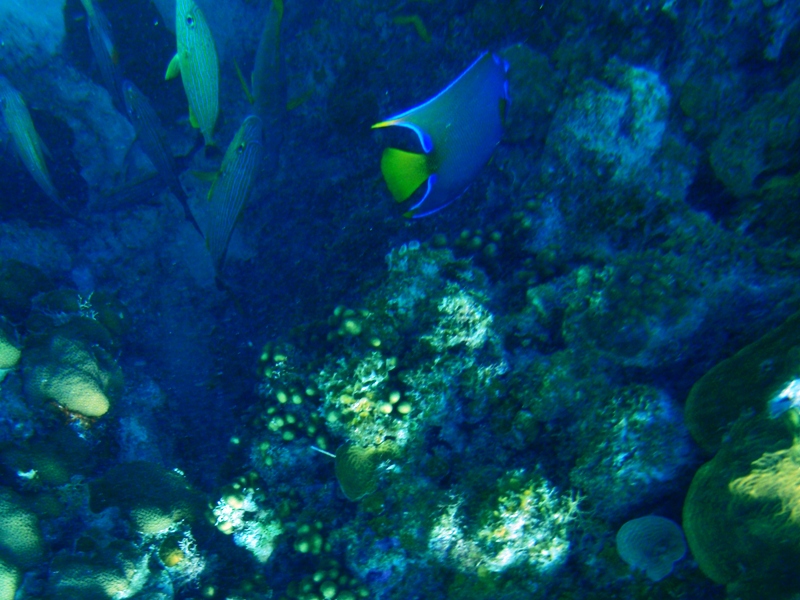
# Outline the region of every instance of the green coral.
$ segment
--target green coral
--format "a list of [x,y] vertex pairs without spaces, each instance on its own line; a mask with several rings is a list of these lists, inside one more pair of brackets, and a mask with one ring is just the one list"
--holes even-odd
[[727,585],[730,595],[743,598],[788,598],[800,592],[792,565],[800,559],[800,498],[797,483],[800,472],[800,419],[792,402],[776,411],[774,405],[783,390],[800,376],[800,312],[781,325],[710,370],[692,387],[686,407],[687,425],[698,443],[716,456],[697,470],[684,502],[683,523],[690,549],[704,573],[717,583]]
[[324,556],[312,573],[296,581],[292,581],[287,587],[286,594],[279,600],[303,600],[307,599],[330,600],[360,600],[369,596],[369,590],[358,578],[353,576],[340,562],[329,556]]
[[102,600],[131,597],[142,589],[150,574],[148,563],[149,557],[127,542],[115,540],[104,546],[93,545],[91,553],[70,554],[65,552],[59,553],[52,562],[50,571],[49,588],[54,597],[69,598],[80,598],[88,600]]
[[787,598],[800,591],[792,565],[800,561],[800,502],[796,483],[800,470],[800,449],[793,440],[794,431],[783,422],[758,417],[742,420],[733,427],[715,457],[698,470],[687,493],[683,513],[683,526],[692,554],[705,574],[717,583],[727,585],[731,595],[744,598]]
[[686,402],[685,419],[690,432],[699,445],[709,452],[717,452],[730,426],[741,416],[750,413],[763,413],[768,409],[768,405],[789,382],[800,377],[800,311],[791,316],[780,326],[771,331],[755,342],[745,347],[732,357],[717,364],[695,383]]
[[28,506],[23,498],[8,488],[0,488],[0,560],[19,567],[31,567],[41,560],[45,552],[45,545],[38,518]]
[[16,473],[27,489],[37,489],[41,487],[53,487],[67,485],[74,476],[88,474],[96,464],[97,456],[79,435],[69,428],[58,428],[44,435],[34,437],[2,451],[2,462]]
[[13,565],[0,558],[0,600],[14,600],[15,596],[21,577],[19,569]]

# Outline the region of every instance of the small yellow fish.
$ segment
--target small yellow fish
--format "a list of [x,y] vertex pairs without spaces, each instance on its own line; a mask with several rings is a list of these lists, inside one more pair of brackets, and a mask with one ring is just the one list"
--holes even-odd
[[176,0],[176,30],[177,52],[169,64],[164,79],[172,79],[180,73],[189,105],[189,115],[192,126],[200,129],[206,145],[214,145],[213,134],[219,111],[219,67],[217,54],[212,34],[202,13],[192,0]]
[[36,131],[29,112],[22,96],[10,83],[6,78],[0,76],[0,109],[6,126],[14,143],[16,151],[28,171],[39,186],[49,198],[63,209],[59,194],[51,180],[45,160],[46,147]]

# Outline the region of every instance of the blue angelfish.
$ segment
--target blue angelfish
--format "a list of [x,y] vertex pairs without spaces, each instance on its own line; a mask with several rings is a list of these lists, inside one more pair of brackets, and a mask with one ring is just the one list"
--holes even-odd
[[406,201],[425,181],[427,186],[424,196],[404,214],[410,217],[421,217],[434,213],[451,203],[463,193],[489,160],[502,135],[505,112],[508,97],[507,63],[494,53],[483,54],[465,71],[440,93],[423,104],[374,125],[372,129],[396,126],[410,128],[418,137],[423,153],[415,153],[393,148],[384,149],[381,161],[381,170],[391,193],[398,202]]

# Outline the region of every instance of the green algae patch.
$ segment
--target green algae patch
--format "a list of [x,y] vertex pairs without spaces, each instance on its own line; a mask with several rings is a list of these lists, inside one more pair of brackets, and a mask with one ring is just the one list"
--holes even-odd
[[713,453],[718,450],[731,424],[744,414],[763,412],[771,401],[793,380],[800,377],[800,311],[788,318],[784,323],[755,342],[747,346],[730,358],[718,363],[695,384],[690,392],[685,409],[686,424],[695,441],[706,451]]

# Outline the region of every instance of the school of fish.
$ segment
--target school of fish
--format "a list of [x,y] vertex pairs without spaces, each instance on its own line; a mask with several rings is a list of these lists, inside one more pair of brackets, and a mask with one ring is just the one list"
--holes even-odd
[[[283,0],[272,0],[260,36],[249,83],[235,64],[235,69],[252,107],[225,151],[219,170],[211,175],[212,182],[204,218],[198,223],[184,188],[160,118],[145,94],[122,73],[110,23],[94,0],[81,0],[86,16],[87,33],[97,69],[115,107],[130,120],[143,153],[149,158],[162,185],[181,203],[187,220],[204,239],[218,279],[222,271],[232,233],[247,204],[260,174],[270,174],[277,166],[282,128],[287,113],[286,76],[280,45],[280,33],[284,10]],[[405,217],[427,216],[450,204],[464,192],[490,158],[501,137],[508,94],[507,63],[488,51],[436,96],[418,106],[372,126],[377,129],[395,126],[408,128],[416,134],[422,153],[386,148],[380,166],[390,192],[398,202],[411,202]],[[215,131],[220,115],[220,66],[214,38],[205,16],[193,0],[176,0],[173,19],[167,20],[176,37],[176,53],[166,68],[165,79],[181,78],[187,103],[190,124],[201,132],[206,149],[216,147]],[[36,130],[23,96],[6,77],[0,75],[0,112],[16,155],[44,194],[65,213],[71,214],[51,178],[46,161],[50,154]],[[265,144],[264,133],[270,132],[271,139]]]

